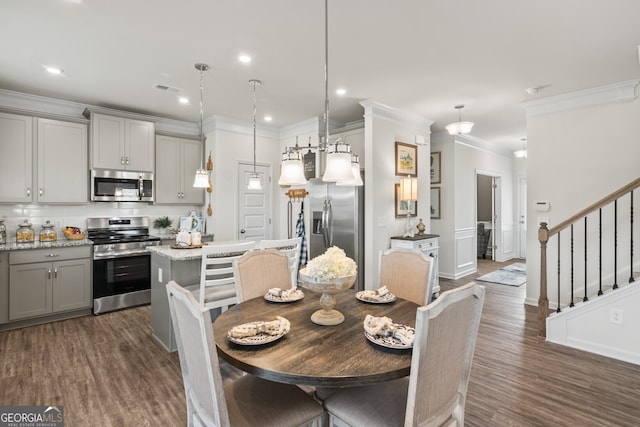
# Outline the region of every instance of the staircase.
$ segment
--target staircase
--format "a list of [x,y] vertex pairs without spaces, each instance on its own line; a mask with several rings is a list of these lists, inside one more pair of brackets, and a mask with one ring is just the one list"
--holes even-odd
[[[540,293],[538,303],[538,335],[552,341],[604,354],[606,348],[609,353],[621,353],[621,359],[640,363],[640,340],[629,338],[637,337],[640,330],[640,320],[635,313],[640,305],[640,283],[636,281],[636,272],[640,270],[640,260],[634,258],[634,242],[638,240],[639,229],[634,229],[634,192],[640,185],[640,177],[554,227],[548,228],[546,223],[541,223],[538,233],[541,251]],[[638,341],[632,345],[626,345],[622,341]],[[549,297],[555,312],[550,311]]]

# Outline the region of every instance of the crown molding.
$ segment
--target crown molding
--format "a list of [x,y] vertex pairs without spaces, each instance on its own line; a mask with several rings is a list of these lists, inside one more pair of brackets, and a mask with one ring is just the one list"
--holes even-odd
[[569,110],[607,103],[634,101],[638,96],[638,85],[640,81],[636,79],[579,91],[575,92],[532,101],[525,102],[521,104],[525,109],[528,117],[556,112]]
[[432,120],[426,119],[414,113],[399,110],[381,103],[375,100],[369,99],[359,102],[365,111],[363,116],[375,116],[387,119],[403,125],[414,127],[420,129],[425,129],[426,134],[430,134],[430,128],[434,121]]
[[[215,115],[205,118],[203,125],[205,133],[217,131],[225,131],[249,135],[253,136],[253,124],[245,121],[244,121]],[[264,138],[279,139],[280,137],[280,133],[278,129],[272,127],[261,125],[256,125],[256,135]]]

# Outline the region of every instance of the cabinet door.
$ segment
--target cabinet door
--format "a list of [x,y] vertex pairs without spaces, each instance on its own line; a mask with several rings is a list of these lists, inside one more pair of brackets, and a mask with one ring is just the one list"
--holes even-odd
[[144,171],[153,172],[154,168],[155,138],[154,134],[155,130],[154,123],[140,120],[125,119],[125,169],[136,171]]
[[125,119],[96,113],[91,114],[91,156],[92,168],[113,169],[125,169]]
[[37,119],[38,123],[37,147],[38,153],[38,176],[37,201],[45,203],[83,203],[88,201],[87,183],[88,179],[87,134],[87,126],[83,124],[45,119]]
[[32,185],[33,121],[31,117],[0,113],[0,169],[0,202],[15,203],[32,202]]
[[91,306],[91,263],[89,259],[78,259],[76,260],[61,261],[53,263],[53,276],[52,311],[57,312],[83,308],[87,308]]
[[52,276],[53,272],[51,263],[33,263],[31,264],[23,264],[10,266],[9,278],[9,319],[14,320],[51,313],[52,289]]
[[157,204],[170,203],[179,203],[181,199],[182,186],[180,150],[180,141],[178,138],[158,135],[156,138],[156,169],[154,185],[155,185],[155,200]]
[[182,173],[181,180],[183,183],[183,192],[182,203],[200,205],[204,203],[204,195],[207,190],[200,188],[194,188],[193,183],[195,171],[202,167],[203,161],[201,141],[181,139],[182,151]]

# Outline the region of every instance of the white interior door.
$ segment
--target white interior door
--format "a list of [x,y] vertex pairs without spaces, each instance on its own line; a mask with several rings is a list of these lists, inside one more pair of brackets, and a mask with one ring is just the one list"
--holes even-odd
[[518,244],[519,248],[519,258],[526,258],[527,234],[527,177],[518,177],[518,231],[519,240]]
[[249,174],[253,172],[254,168],[253,163],[238,163],[238,220],[237,239],[242,240],[252,240],[256,241],[272,238],[272,201],[271,166],[265,165],[256,165],[256,172],[260,175],[260,179],[262,184],[262,190],[248,190],[247,187],[249,179]]

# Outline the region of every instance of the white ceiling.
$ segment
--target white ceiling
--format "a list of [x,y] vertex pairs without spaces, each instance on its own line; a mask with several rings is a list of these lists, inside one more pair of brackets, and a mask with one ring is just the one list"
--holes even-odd
[[[249,78],[261,79],[263,84],[257,91],[259,118],[268,113],[275,118],[270,126],[283,127],[324,113],[324,0],[1,0],[0,11],[0,88],[125,110],[197,122],[199,118],[199,75],[193,64],[203,61],[212,67],[205,75],[205,116],[217,115],[251,122],[253,108]],[[461,119],[476,122],[471,136],[517,150],[526,134],[525,112],[521,102],[639,78],[638,46],[640,42],[640,0],[329,0],[329,64],[330,118],[345,122],[361,119],[362,111],[357,101],[369,99],[434,120],[432,131],[442,131],[447,123],[457,120],[455,104],[465,104]],[[158,83],[178,88],[193,101],[188,106],[178,105],[175,92],[163,92],[153,87]],[[56,65],[64,69],[64,75],[56,77],[45,74],[43,65]],[[254,59],[250,65],[240,64],[238,54],[247,53]],[[338,85],[349,90],[343,98],[333,94]],[[525,88],[544,86],[538,94],[528,95]]]

